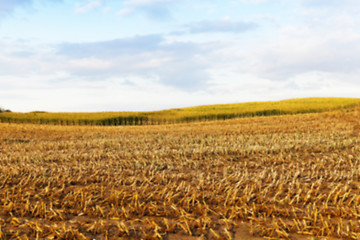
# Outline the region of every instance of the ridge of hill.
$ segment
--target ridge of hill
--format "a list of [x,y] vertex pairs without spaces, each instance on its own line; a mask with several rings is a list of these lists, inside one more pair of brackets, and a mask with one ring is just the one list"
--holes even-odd
[[146,112],[104,112],[82,113],[56,113],[37,111],[27,113],[5,112],[0,113],[0,122],[19,123],[55,124],[68,125],[129,125],[144,125],[191,122],[198,121],[223,120],[242,117],[268,116],[292,114],[297,114],[321,112],[347,109],[356,107],[360,107],[360,98],[301,98],[297,99],[293,99],[277,101],[257,102],[250,102],[230,104],[226,104],[208,105]]

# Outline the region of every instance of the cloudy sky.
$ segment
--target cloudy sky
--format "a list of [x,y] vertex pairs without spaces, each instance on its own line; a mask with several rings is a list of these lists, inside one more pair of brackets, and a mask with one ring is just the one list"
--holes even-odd
[[322,96],[339,97],[360,97],[360,0],[62,0],[0,0],[0,107],[23,112],[36,110],[57,111],[133,111],[152,110],[208,104],[274,100],[302,97]]

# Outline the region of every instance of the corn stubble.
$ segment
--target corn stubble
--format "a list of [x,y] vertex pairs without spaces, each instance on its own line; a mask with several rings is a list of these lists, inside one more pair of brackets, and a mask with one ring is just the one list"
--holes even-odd
[[8,124],[0,123],[0,239],[262,239],[360,239],[360,108],[346,111],[275,117],[264,117],[200,123],[153,126],[123,127],[59,126]]

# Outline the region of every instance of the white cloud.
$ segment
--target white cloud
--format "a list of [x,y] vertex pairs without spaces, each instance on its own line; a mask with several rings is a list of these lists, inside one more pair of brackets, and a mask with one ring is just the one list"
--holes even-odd
[[0,101],[3,106],[14,111],[31,111],[35,110],[56,111],[135,111],[154,110],[208,104],[233,103],[247,101],[258,101],[275,100],[298,97],[330,96],[337,97],[358,97],[360,87],[357,82],[351,83],[338,80],[344,77],[321,72],[315,72],[298,75],[286,81],[278,83],[249,74],[241,74],[235,71],[230,72],[225,70],[210,70],[212,79],[208,88],[191,92],[162,84],[156,76],[147,77],[132,75],[124,77],[112,77],[95,81],[91,81],[66,73],[15,76],[0,76]]
[[[138,75],[145,77],[156,76],[162,84],[170,86],[176,86],[183,89],[194,90],[199,87],[203,87],[207,80],[205,61],[198,56],[209,54],[216,47],[205,43],[182,42],[178,41],[169,42],[165,42],[163,36],[157,35],[150,35],[148,36],[139,36],[94,43],[81,43],[73,44],[69,43],[60,45],[58,53],[59,57],[63,58],[63,62],[75,63],[92,60],[103,61],[111,64],[106,65],[107,68],[102,69],[98,67],[84,69],[80,68],[66,68],[74,74],[84,76],[91,78],[113,75],[121,76]],[[103,67],[103,64],[98,65]]]
[[[35,1],[33,0],[0,0],[0,20],[4,17],[12,14],[16,9],[21,8],[32,8],[33,5]],[[58,2],[63,2],[63,0],[43,0],[38,2],[46,3],[51,2],[49,3]]]
[[140,69],[150,69],[159,68],[168,63],[169,63],[174,60],[173,58],[169,57],[158,57],[155,56],[151,57],[145,61],[140,61],[133,67]]
[[162,3],[165,3],[175,1],[173,0],[127,0],[129,1],[125,1],[125,5],[136,7],[151,6]]
[[239,22],[241,21],[236,22],[225,19],[226,20],[214,21],[206,21],[194,22],[190,24],[187,25],[188,28],[190,33],[200,33],[223,32],[240,33],[253,30],[257,28],[259,26],[255,23],[251,22]]
[[88,12],[103,5],[105,1],[106,0],[87,0],[87,2],[83,3],[77,3],[76,6],[75,12],[79,14],[87,13]]
[[124,8],[120,10],[117,12],[118,15],[123,16],[129,15],[134,12],[134,9],[130,8]]
[[71,68],[91,71],[94,70],[108,70],[113,67],[113,65],[111,61],[109,61],[93,58],[95,57],[91,57],[89,58],[85,58],[70,60],[69,63],[69,67]]
[[[270,0],[241,0],[242,3],[247,3],[256,4],[260,4],[268,2],[270,2]],[[232,1],[235,3],[236,3],[236,1]]]
[[119,15],[124,16],[132,14],[140,13],[151,19],[156,20],[162,20],[171,18],[171,7],[170,9],[171,4],[178,2],[174,0],[128,0],[123,3],[124,7],[120,10],[118,12]]
[[[252,74],[279,82],[284,81],[295,75],[316,71],[341,74],[350,73],[354,75],[360,74],[359,66],[360,62],[360,43],[360,33],[356,32],[353,28],[347,28],[345,24],[337,23],[341,25],[333,29],[323,28],[319,28],[305,25],[299,26],[290,25],[280,27],[273,32],[273,36],[268,39],[255,39],[251,45],[248,41],[245,48],[234,47],[237,45],[241,46],[241,41],[233,43],[234,48],[220,49],[218,60],[233,65],[237,65],[242,72]],[[343,81],[351,81],[346,79]]]
[[32,0],[1,0],[0,5],[0,17],[2,17],[13,12],[17,7],[23,7],[28,6],[32,4]]
[[340,0],[342,1],[334,0],[301,0],[302,4],[307,7],[345,7],[343,6],[347,7],[352,5],[357,6],[359,2],[356,0]]

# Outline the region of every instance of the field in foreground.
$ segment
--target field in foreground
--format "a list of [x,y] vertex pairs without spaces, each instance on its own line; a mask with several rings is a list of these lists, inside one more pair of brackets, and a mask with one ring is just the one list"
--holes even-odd
[[194,239],[332,239],[360,239],[360,107],[344,111],[285,116],[248,118],[215,122],[152,126],[104,127],[86,126],[62,126],[0,123],[0,239]]
[[99,125],[103,126],[126,125],[150,125],[174,123],[182,123],[211,120],[223,120],[243,117],[285,115],[288,114],[309,113],[322,112],[343,109],[347,109],[360,106],[360,98],[304,98],[302,99],[292,99],[279,101],[263,102],[251,102],[232,104],[227,104],[209,105],[149,112],[104,112],[82,113],[55,113],[41,112],[37,111],[28,113],[20,113],[6,112],[0,113],[0,122],[25,123],[56,124],[57,125]]

